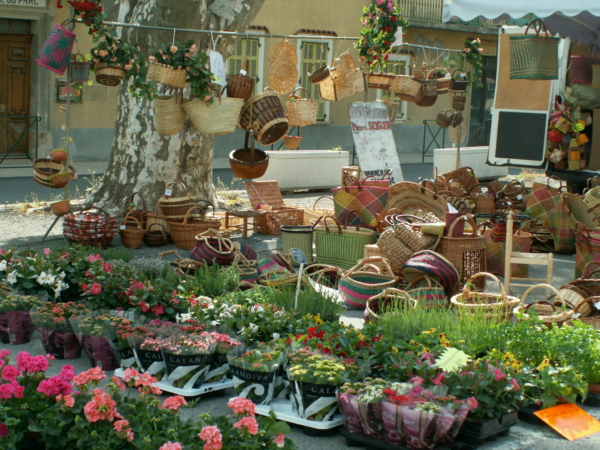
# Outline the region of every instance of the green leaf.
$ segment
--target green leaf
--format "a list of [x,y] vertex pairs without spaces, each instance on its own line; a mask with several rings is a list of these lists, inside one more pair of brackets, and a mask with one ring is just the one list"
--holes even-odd
[[443,370],[447,372],[453,372],[464,366],[469,362],[470,356],[462,351],[452,347],[445,349],[440,358],[435,360],[435,364]]

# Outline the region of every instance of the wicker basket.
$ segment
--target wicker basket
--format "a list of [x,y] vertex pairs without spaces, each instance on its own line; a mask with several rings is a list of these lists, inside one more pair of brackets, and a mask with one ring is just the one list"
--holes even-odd
[[[484,236],[477,233],[477,226],[474,221],[472,216],[461,216],[454,220],[449,229],[448,236],[441,236],[437,252],[447,259],[458,269],[460,281],[464,281],[481,272],[485,272],[487,260]],[[465,234],[460,237],[452,237],[454,229],[461,220],[467,220],[470,224],[473,230],[470,235]],[[476,287],[479,289],[485,289],[485,278],[479,277]]]
[[[447,68],[436,68],[435,71],[434,76],[437,82],[437,94],[440,95],[447,94],[449,91],[452,78]],[[445,71],[445,74],[440,72]]]
[[185,87],[187,76],[187,71],[184,69],[176,69],[172,66],[151,61],[148,61],[149,66],[148,67],[147,79],[171,87],[181,89]]
[[451,96],[451,105],[452,109],[453,109],[460,112],[464,111],[466,103],[466,96],[463,94],[454,94],[454,92]]
[[[196,243],[195,236],[211,228],[219,230],[221,223],[219,219],[205,218],[204,210],[198,206],[192,206],[186,213],[184,217],[181,221],[170,221],[172,237],[175,245],[179,248],[191,250],[195,247]],[[190,217],[191,213],[196,210],[201,211],[201,217],[194,216]]]
[[227,81],[227,98],[239,98],[246,101],[253,95],[254,91],[255,82],[254,78],[247,76],[249,63],[249,59],[244,59],[242,66],[242,71],[238,74],[231,75]]
[[247,131],[254,127],[254,123],[258,121],[258,126],[256,140],[262,145],[270,145],[281,139],[286,133],[289,127],[283,106],[276,92],[272,88],[267,87],[261,94],[251,98],[243,107],[239,119],[238,124],[240,128]]
[[[142,228],[145,229],[147,228],[147,219],[148,213],[146,204],[145,199],[141,193],[142,192],[134,192],[131,197],[128,204],[129,208],[128,210],[124,212],[124,215],[128,217],[126,222],[126,226],[131,227],[137,227],[138,223],[141,224]],[[142,202],[142,210],[138,210],[134,209],[136,195],[140,198]]]
[[280,58],[274,61],[270,64],[269,77],[269,85],[280,94],[284,94],[289,92],[296,86],[298,79],[297,58],[296,54],[293,58]]
[[284,144],[288,149],[293,150],[298,149],[300,146],[302,138],[303,137],[299,136],[284,135]]
[[96,81],[100,84],[111,87],[118,86],[121,82],[125,75],[126,71],[124,68],[110,66],[106,63],[99,63],[94,66]]
[[329,215],[335,215],[334,208],[329,209],[323,208],[317,208],[318,202],[323,199],[329,199],[333,202],[333,197],[329,196],[322,196],[316,199],[313,205],[312,209],[305,209],[305,225],[312,225],[314,221],[318,221],[321,217]]
[[424,96],[423,86],[422,85],[420,92],[420,97],[419,94],[415,100],[415,104],[420,107],[429,107],[433,106],[436,102],[438,97],[437,94],[437,89],[435,95],[428,96]]
[[[421,84],[419,80],[415,80],[410,71],[410,66],[405,66],[404,68],[405,74],[395,76],[391,84],[390,88],[401,100],[406,101],[413,101],[417,95],[421,87]],[[409,74],[406,74],[407,67],[409,70]]]
[[[352,308],[365,308],[368,299],[383,292],[384,289],[396,287],[398,281],[393,273],[391,268],[384,258],[380,257],[372,257],[359,260],[357,264],[342,275],[339,285],[339,289],[340,295],[347,307]],[[385,268],[383,270],[378,267],[373,265],[375,262],[383,264]]]
[[[547,284],[540,284],[529,287],[521,298],[520,305],[513,310],[515,315],[522,313],[527,319],[529,316],[529,310],[533,309],[537,314],[544,324],[550,328],[555,324],[560,327],[561,326],[572,317],[574,312],[571,310],[557,310],[557,301],[559,305],[566,305],[565,300],[562,296],[561,293],[552,286]],[[554,304],[544,300],[540,301],[534,301],[526,305],[525,304],[525,300],[532,291],[541,288],[552,291],[556,294],[557,300],[555,300]]]
[[[245,142],[244,148],[231,151],[229,155],[229,159],[230,165],[235,176],[242,179],[252,179],[262,177],[265,173],[268,167],[269,161],[269,157],[267,153],[260,149],[255,149],[254,136],[254,131],[246,131]],[[251,139],[250,144],[250,148],[248,148],[248,140]]]
[[178,254],[176,250],[169,250],[162,252],[158,255],[157,259],[161,260],[166,255],[174,254],[176,257],[175,261],[170,261],[169,263],[172,267],[176,269],[180,276],[189,275],[194,276],[197,270],[202,267],[206,265],[204,262],[197,261],[189,258],[183,258]]
[[69,213],[70,209],[70,200],[61,200],[63,201],[59,201],[52,203],[50,205],[52,213],[57,216],[63,216]]
[[179,197],[175,197],[164,195],[159,198],[158,203],[162,212],[163,217],[167,220],[174,220],[183,218],[191,207],[195,205],[197,198],[196,196],[191,196],[186,187],[182,182],[176,181],[167,185],[167,190],[175,185],[180,186],[185,193],[185,196]]
[[80,53],[78,53],[71,55],[70,70],[71,82],[88,83],[89,77],[91,66],[91,62],[86,60],[84,55]]
[[165,245],[167,244],[170,238],[170,235],[166,229],[162,224],[156,222],[148,226],[143,237],[144,244],[150,247],[155,247]]
[[430,70],[425,69],[424,73],[427,74],[425,78],[421,79],[421,83],[423,88],[423,93],[424,97],[437,97],[438,93],[438,83],[435,77],[435,69],[431,68]]
[[[34,176],[34,180],[40,184],[48,187],[62,187],[68,183],[68,172],[65,172],[65,166],[62,162],[57,162],[44,158],[35,159],[32,165]],[[67,183],[60,186],[60,184],[63,180],[65,173],[67,174]]]
[[[415,300],[415,306],[422,308],[448,308],[449,304],[448,298],[442,285],[437,279],[425,274],[423,274],[413,279],[406,288],[406,290],[413,300]],[[426,285],[422,285],[424,281]]]
[[183,105],[183,108],[195,127],[199,132],[204,134],[221,135],[229,134],[235,131],[237,120],[244,103],[243,99],[235,98],[222,98],[219,90],[218,93],[218,101],[211,104],[199,99],[188,102]]
[[309,262],[313,261],[314,228],[316,224],[314,225],[288,225],[290,226],[281,225],[272,215],[268,218],[276,223],[281,233],[283,253],[290,253],[291,248],[295,248],[302,250]]
[[[125,216],[121,222],[119,232],[123,246],[127,248],[136,249],[141,248],[145,231],[140,221],[132,214],[136,211],[130,211]],[[135,226],[128,226],[132,222],[136,224]]]
[[596,305],[600,301],[600,297],[596,296],[587,298],[584,303],[580,304],[573,312],[572,320],[579,320],[584,323],[593,327],[600,330],[600,314],[590,315],[592,316],[583,317],[580,311],[580,308],[585,305],[585,307],[593,311],[598,312]]
[[146,231],[154,224],[160,224],[170,235],[170,228],[168,222],[162,214],[159,206],[160,198],[157,202],[154,213],[148,212],[146,222]]
[[[458,314],[483,316],[490,320],[507,321],[512,319],[513,308],[521,301],[517,298],[506,294],[500,281],[493,274],[482,272],[471,277],[468,283],[464,285],[462,292],[452,297],[451,302]],[[500,289],[500,294],[492,293],[471,292],[470,286],[478,283],[472,282],[479,277],[489,277],[497,283]]]
[[391,90],[391,86],[393,82],[396,77],[396,75],[388,73],[381,72],[377,73],[368,73],[368,87],[374,89]]
[[[314,63],[307,69],[309,79],[313,84],[317,84],[331,76],[330,75],[330,69],[326,62],[322,61]],[[312,72],[309,70],[316,64],[324,64],[320,67],[319,67]]]
[[[468,194],[474,203],[473,213],[481,214],[494,214],[495,210],[496,194],[488,184],[481,183],[474,186],[470,189]],[[488,192],[481,192],[479,187],[482,186],[486,187]],[[477,189],[477,192],[473,192],[474,189]]]
[[365,321],[372,322],[379,320],[380,314],[386,312],[386,310],[391,312],[398,311],[403,311],[414,308],[416,305],[416,301],[407,292],[394,288],[387,288],[379,294],[368,299],[366,304],[365,315]]
[[[296,126],[301,127],[313,124],[317,122],[319,103],[318,101],[312,99],[309,92],[304,89],[299,87],[294,92],[288,99],[286,103],[287,115],[290,128]],[[308,98],[302,98],[295,94],[299,91],[304,91]]]
[[178,134],[183,128],[187,116],[185,111],[183,105],[189,101],[175,95],[176,96],[160,96],[156,98],[154,102],[156,131],[160,134],[170,136]]
[[[534,19],[526,28],[524,35],[510,35],[510,79],[549,80],[558,79],[558,45],[561,39],[557,37],[550,37],[544,23],[541,19]],[[532,26],[536,33],[534,34],[528,34],[529,27]],[[546,36],[540,36],[541,31]]]
[[[466,79],[465,74],[463,70],[459,68],[453,71],[451,78],[450,87],[450,93],[459,93],[464,94],[468,86],[468,82]],[[455,77],[456,72],[460,71],[462,75],[461,80],[457,80]]]

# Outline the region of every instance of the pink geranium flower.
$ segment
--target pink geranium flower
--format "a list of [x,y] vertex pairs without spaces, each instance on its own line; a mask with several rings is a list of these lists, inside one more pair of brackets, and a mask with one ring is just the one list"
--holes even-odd
[[186,400],[182,397],[183,396],[178,395],[176,396],[168,397],[163,403],[161,407],[163,409],[167,409],[176,410],[180,409],[178,408],[187,404]]
[[241,397],[237,397],[228,402],[228,407],[231,408],[236,415],[244,415],[255,416],[256,409],[255,405],[251,400]]
[[222,435],[218,427],[213,425],[214,426],[205,426],[198,435],[199,438],[205,442],[202,450],[221,450],[222,446]]
[[257,435],[259,430],[257,420],[253,417],[243,417],[241,420],[234,424],[234,427],[239,428],[243,431],[247,431],[248,433],[253,435]]
[[102,286],[98,283],[96,282],[91,285],[90,290],[91,294],[95,295],[100,294],[102,290]]
[[277,445],[279,448],[283,448],[285,444],[285,438],[284,434],[281,433],[274,437],[274,441]]

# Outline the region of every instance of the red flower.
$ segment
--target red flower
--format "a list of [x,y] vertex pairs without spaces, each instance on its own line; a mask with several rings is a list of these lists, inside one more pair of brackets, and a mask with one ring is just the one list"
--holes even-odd
[[[3,438],[9,435],[9,430],[7,426],[3,423],[0,423],[0,438]],[[59,1],[61,0],[57,0]]]

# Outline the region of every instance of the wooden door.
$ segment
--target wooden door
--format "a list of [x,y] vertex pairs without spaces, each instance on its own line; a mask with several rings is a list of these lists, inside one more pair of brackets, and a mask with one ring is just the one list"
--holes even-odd
[[[32,34],[22,34],[0,33],[0,116],[30,116],[31,63],[31,50]],[[29,133],[22,137],[21,136],[28,126],[31,120],[6,117],[0,119],[11,132],[0,126],[0,154],[10,151],[16,154],[29,150]],[[21,137],[18,146],[15,141]]]

